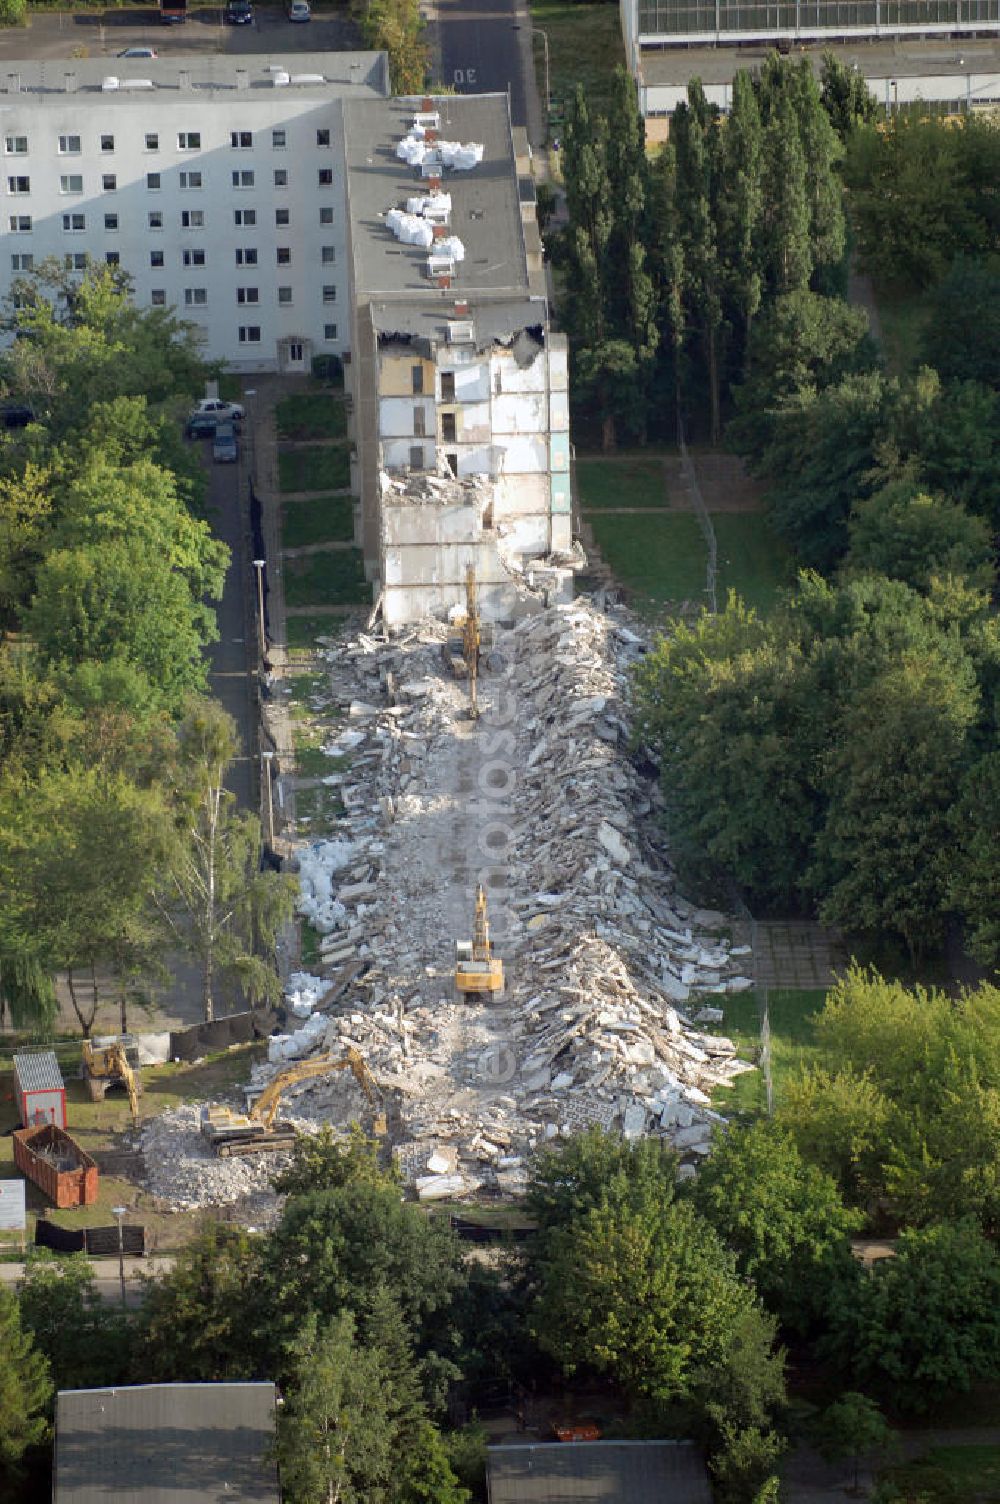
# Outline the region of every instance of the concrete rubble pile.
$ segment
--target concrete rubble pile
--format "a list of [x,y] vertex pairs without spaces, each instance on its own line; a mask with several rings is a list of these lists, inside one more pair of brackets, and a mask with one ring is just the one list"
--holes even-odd
[[[658,793],[628,761],[627,672],[644,647],[627,614],[581,601],[539,612],[496,634],[493,669],[480,680],[485,716],[469,736],[456,735],[466,689],[442,672],[443,629],[431,624],[385,643],[367,635],[326,651],[332,693],[347,715],[326,748],[339,767],[323,781],[336,786],[346,812],[329,840],[302,849],[303,910],[321,933],[319,977],[292,979],[290,996],[298,1027],[274,1041],[260,1083],[284,1060],[356,1046],[397,1110],[394,1136],[403,1173],[424,1199],[489,1189],[518,1192],[526,1181],[526,1160],[535,1146],[595,1122],[634,1138],[648,1133],[667,1138],[681,1152],[686,1174],[707,1150],[717,1114],[708,1106],[712,1089],[747,1069],[728,1040],[697,1027],[723,1018],[708,999],[750,987],[748,947],[730,947],[721,914],[695,909],[678,894],[655,821]],[[509,831],[502,854],[488,869],[495,937],[506,964],[507,990],[500,1002],[455,1001],[451,981],[455,939],[470,937],[473,886],[484,864],[475,842],[491,822]],[[513,745],[495,804],[480,793],[494,766],[480,738],[498,736],[489,708],[499,694],[517,709],[504,723]],[[320,1083],[309,1088],[310,1116],[339,1120]],[[467,871],[446,870],[449,857],[468,855]]]
[[[271,1181],[276,1172],[290,1163],[290,1154],[278,1153],[222,1159],[216,1157],[200,1130],[200,1108],[184,1105],[151,1118],[142,1128],[139,1141],[145,1166],[146,1189],[176,1210],[191,1210],[252,1200],[258,1204],[258,1221],[266,1219],[266,1210],[278,1200],[271,1190]],[[315,1127],[310,1119],[295,1120],[304,1132]]]

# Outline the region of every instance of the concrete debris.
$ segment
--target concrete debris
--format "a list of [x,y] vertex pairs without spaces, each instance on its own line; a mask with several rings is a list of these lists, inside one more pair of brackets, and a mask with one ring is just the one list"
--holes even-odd
[[[725,1021],[720,999],[750,986],[747,946],[730,947],[727,916],[690,905],[677,890],[656,818],[660,795],[629,760],[629,670],[647,644],[631,614],[584,599],[527,613],[511,627],[498,628],[479,687],[482,720],[467,720],[467,688],[448,673],[441,654],[448,626],[429,621],[386,641],[367,634],[330,644],[324,653],[332,701],[349,712],[350,728],[330,744],[342,759],[337,787],[345,810],[330,838],[300,848],[301,910],[324,936],[315,974],[289,978],[287,1000],[300,1027],[272,1039],[258,1086],[288,1059],[357,1046],[385,1095],[401,1172],[420,1198],[523,1191],[533,1148],[595,1124],[630,1137],[657,1135],[676,1145],[687,1171],[707,1151],[720,1116],[710,1108],[711,1091],[747,1069],[729,1040],[706,1030]],[[505,964],[506,991],[501,999],[457,1002],[453,994],[454,941],[470,939],[475,883],[487,885],[493,936]],[[370,1108],[347,1071],[315,1082],[288,1109],[312,1123],[365,1121]]]
[[276,1172],[290,1163],[290,1155],[283,1153],[218,1159],[200,1132],[200,1108],[185,1105],[153,1117],[142,1127],[140,1143],[146,1171],[145,1183],[148,1190],[176,1210],[194,1210],[215,1205],[231,1205],[248,1197],[262,1198],[261,1213],[272,1202],[277,1206],[277,1199],[271,1189],[271,1180]]

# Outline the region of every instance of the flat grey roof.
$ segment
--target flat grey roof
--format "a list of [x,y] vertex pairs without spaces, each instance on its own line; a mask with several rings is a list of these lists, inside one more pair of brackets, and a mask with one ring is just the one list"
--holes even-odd
[[[866,78],[892,78],[898,74],[908,77],[953,74],[957,77],[1000,70],[1000,41],[944,40],[940,38],[923,42],[902,40],[832,44],[827,42],[791,47],[790,58],[808,57],[818,75],[824,52],[830,51],[849,67],[855,64]],[[677,85],[697,77],[705,84],[730,83],[737,71],[758,69],[774,49],[773,44],[746,46],[643,48],[641,55],[641,74],[646,85]]]
[[[221,54],[163,55],[155,59],[71,58],[40,60],[4,60],[0,65],[0,92],[64,96],[67,91],[67,75],[74,77],[76,93],[110,99],[122,97],[148,99],[164,92],[182,93],[182,83],[191,90],[238,91],[241,75],[245,80],[245,92],[251,96],[295,96],[304,92],[337,97],[360,90],[382,96],[387,92],[387,62],[383,52],[366,51],[281,54]],[[103,80],[112,77],[122,80],[151,80],[153,89],[102,90]],[[282,69],[292,77],[312,76],[313,82],[274,87],[274,69]]]
[[273,1441],[275,1424],[275,1386],[270,1383],[223,1383],[215,1384],[168,1384],[60,1392],[57,1398],[53,1504],[149,1504],[280,1504],[276,1462],[267,1455]]
[[[436,96],[433,107],[441,114],[440,139],[483,144],[483,161],[468,171],[443,171],[441,188],[452,195],[452,213],[448,232],[463,241],[466,258],[456,266],[450,297],[478,289],[528,290],[528,275],[507,95]],[[404,206],[407,197],[427,192],[426,180],[395,155],[398,142],[407,134],[421,100],[358,100],[347,101],[344,111],[349,214],[353,246],[355,298],[395,292],[425,293],[436,299],[441,293],[426,276],[427,250],[397,241],[383,222],[386,212]]]
[[711,1494],[704,1460],[692,1442],[597,1442],[521,1444],[488,1448],[488,1482],[489,1504],[711,1504]]
[[16,1053],[14,1057],[14,1071],[21,1091],[64,1090],[64,1083],[55,1053],[51,1051]]
[[476,347],[483,348],[497,341],[508,343],[521,329],[545,326],[547,322],[547,304],[543,298],[489,299],[471,295],[466,299],[468,311],[460,314],[455,312],[456,293],[454,287],[420,302],[407,299],[377,301],[371,304],[371,318],[378,335],[410,335],[431,340],[445,340],[448,322],[467,321],[473,323]]

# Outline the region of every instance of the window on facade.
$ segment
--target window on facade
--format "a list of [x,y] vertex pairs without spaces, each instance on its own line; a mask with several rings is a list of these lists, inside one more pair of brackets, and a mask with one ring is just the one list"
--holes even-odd
[[166,293],[165,289],[153,289],[151,292],[151,304],[155,307],[162,307],[166,305]]
[[158,133],[145,133],[145,149],[148,151],[157,151],[159,147]]
[[253,144],[253,134],[249,131],[231,131],[231,147],[235,149],[251,149]]
[[11,267],[13,272],[25,272],[33,269],[34,259],[33,254],[29,253],[16,253],[11,256]]
[[237,227],[243,226],[248,227],[256,225],[257,218],[255,209],[236,209],[234,212],[234,222]]
[[201,148],[201,136],[200,132],[179,132],[177,138],[178,150],[197,150]]
[[458,457],[457,453],[451,452],[444,455],[450,472],[453,477],[457,478],[458,474]]
[[16,155],[28,154],[28,140],[27,136],[21,135],[7,135],[4,139],[4,149],[7,154]]
[[154,250],[150,252],[150,266],[154,268],[162,268],[164,265],[164,252],[161,250]]
[[184,291],[184,301],[186,306],[205,306],[207,303],[207,290],[204,288],[186,288]]
[[9,176],[7,180],[8,184],[8,192],[13,195],[26,194],[30,192],[30,178],[26,176]]
[[337,325],[329,323],[324,325],[324,339],[327,341],[335,341],[337,338]]
[[322,291],[322,299],[325,304],[336,302],[336,287],[332,285],[324,285]]
[[107,251],[105,254],[105,260],[108,265],[115,266],[120,265],[120,253],[116,251]]
[[277,227],[287,227],[290,223],[290,211],[286,208],[280,208],[275,210],[275,223]]
[[409,462],[411,470],[422,470],[424,462],[423,446],[419,445],[410,446],[409,453]]
[[283,188],[288,186],[288,172],[284,169],[276,169],[273,174],[274,186]]
[[276,129],[272,131],[272,149],[284,149],[287,143],[286,132],[284,129]]
[[149,229],[154,230],[161,230],[163,227],[163,211],[150,211],[147,216]]
[[319,209],[319,221],[321,225],[328,225],[333,223],[333,211],[332,207],[326,206]]
[[79,253],[67,254],[64,259],[64,263],[67,269],[81,271],[86,269],[88,258],[86,252]]
[[13,215],[9,217],[9,230],[13,233],[29,233],[32,229],[32,218],[28,215]]
[[200,210],[185,210],[181,212],[181,227],[187,229],[199,229],[204,227],[205,219],[204,211]]
[[259,289],[255,287],[237,287],[237,301],[239,305],[248,304],[257,304],[259,301]]
[[288,247],[276,247],[276,260],[278,265],[287,265],[291,264],[291,249]]
[[256,248],[237,248],[235,252],[235,258],[237,266],[248,265],[258,265],[258,252]]
[[86,226],[85,214],[80,213],[75,213],[71,214],[63,214],[62,219],[63,231],[76,232],[81,232],[85,230]]
[[201,171],[181,171],[179,174],[179,185],[182,190],[197,190],[203,188],[203,175]]
[[81,139],[79,135],[60,135],[58,139],[58,148],[59,154],[80,154],[81,150]]
[[102,134],[100,138],[100,148],[102,152],[113,152],[115,149],[115,139],[113,135],[109,134]]
[[457,437],[456,428],[456,415],[452,412],[446,412],[441,415],[442,431],[442,438],[444,442],[454,443]]
[[102,190],[106,192],[112,192],[117,190],[117,179],[115,174],[104,174],[102,177]]
[[117,231],[119,228],[119,217],[117,213],[106,213],[104,216],[104,227],[106,231]]
[[321,128],[316,130],[316,143],[318,147],[329,147],[331,139],[330,130]]
[[414,408],[413,415],[413,430],[415,436],[423,437],[425,434],[425,410],[422,405],[418,405]]
[[333,180],[333,174],[332,169],[324,168],[319,170],[318,175],[318,182],[320,187],[328,186],[332,186]]
[[254,187],[254,171],[252,170],[237,170],[232,172],[232,187],[239,189],[250,189]]
[[411,367],[411,390],[414,395],[422,395],[424,390],[423,369],[422,364],[417,364]]
[[335,263],[336,259],[336,251],[334,246],[325,245],[321,249],[321,259],[323,264],[327,265]]
[[206,252],[202,249],[186,249],[183,253],[183,264],[186,266],[204,266],[206,262]]
[[239,326],[238,333],[238,339],[240,343],[256,343],[260,342],[261,336],[261,331],[259,326]]
[[455,398],[455,376],[453,372],[441,372],[441,400],[444,402],[454,402]]
[[82,175],[74,174],[60,176],[60,193],[65,195],[68,194],[81,194],[83,191],[83,180]]
[[158,191],[161,187],[161,175],[158,173],[149,173],[146,175],[147,189],[151,191]]
[[289,286],[279,286],[277,290],[277,296],[278,304],[286,306],[292,304],[293,300],[293,289]]

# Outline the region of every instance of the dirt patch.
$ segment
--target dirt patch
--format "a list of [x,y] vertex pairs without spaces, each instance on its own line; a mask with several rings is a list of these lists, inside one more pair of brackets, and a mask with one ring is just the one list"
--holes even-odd
[[[742,460],[737,456],[718,451],[689,451],[706,509],[710,513],[727,512],[740,513],[761,511],[763,507],[763,487],[747,473]],[[668,492],[673,509],[690,510],[690,501],[682,478],[680,456],[664,458]]]

